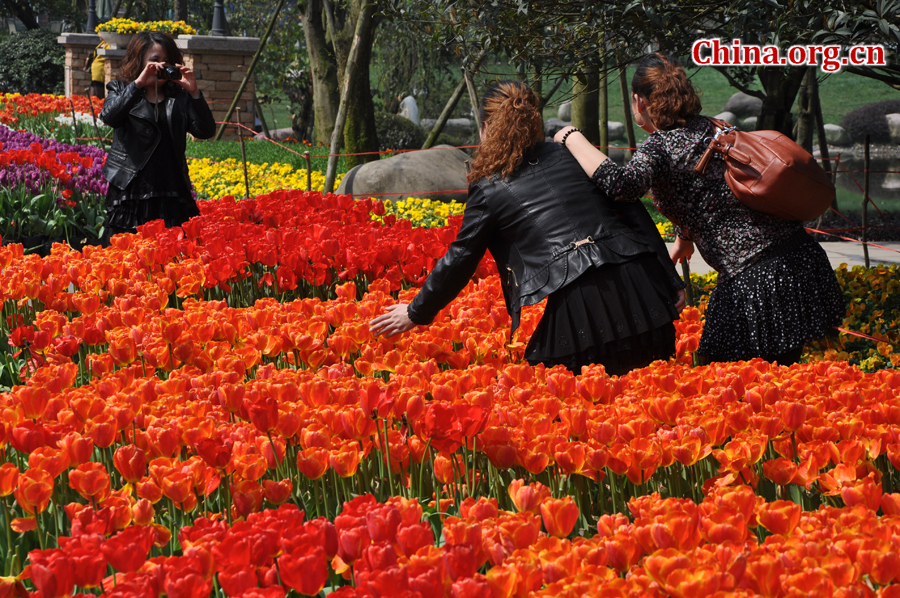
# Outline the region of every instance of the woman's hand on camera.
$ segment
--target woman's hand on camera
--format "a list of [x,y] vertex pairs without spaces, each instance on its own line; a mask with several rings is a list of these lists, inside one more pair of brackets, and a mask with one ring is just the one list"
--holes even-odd
[[158,62],[148,62],[134,83],[139,88],[145,88],[154,84],[158,77],[158,71],[165,66],[164,63]]
[[401,303],[388,307],[383,315],[377,317],[370,321],[370,331],[376,335],[380,334],[388,337],[408,331],[417,326],[409,318],[407,310],[408,304]]
[[199,98],[200,94],[193,70],[186,66],[182,65],[176,65],[182,75],[182,79],[174,81],[182,87],[195,99]]

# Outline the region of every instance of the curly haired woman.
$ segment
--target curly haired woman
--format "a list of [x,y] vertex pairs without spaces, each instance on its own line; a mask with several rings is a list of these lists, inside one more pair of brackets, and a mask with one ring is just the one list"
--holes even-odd
[[544,314],[524,354],[530,364],[563,365],[577,374],[587,364],[602,363],[609,374],[620,374],[674,354],[675,336],[673,321],[684,301],[683,284],[649,215],[640,203],[616,206],[593,186],[574,158],[559,144],[545,142],[538,98],[525,83],[505,80],[488,89],[481,101],[482,139],[469,174],[469,194],[460,232],[410,304],[396,304],[370,323],[373,332],[392,336],[429,323],[466,285],[488,249],[496,262],[512,331],[518,327],[521,307],[548,299]]

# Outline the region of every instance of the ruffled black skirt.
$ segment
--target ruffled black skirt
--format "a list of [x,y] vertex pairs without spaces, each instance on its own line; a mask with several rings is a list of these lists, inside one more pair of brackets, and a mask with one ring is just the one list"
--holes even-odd
[[154,197],[143,199],[132,199],[113,201],[108,196],[106,226],[124,232],[134,232],[135,228],[150,221],[160,219],[165,221],[165,226],[169,228],[181,225],[193,217],[200,215],[196,201],[190,198]]
[[698,353],[708,361],[736,361],[760,357],[772,361],[784,362],[783,356],[792,356],[785,361],[796,361],[807,342],[823,337],[842,322],[846,314],[846,304],[834,271],[823,248],[805,232],[801,231],[786,241],[767,249],[757,261],[734,276],[720,280],[711,295],[705,314],[705,322]]
[[560,364],[579,375],[583,365],[602,363],[609,375],[620,375],[658,359],[667,359],[675,354],[675,330],[672,322],[679,317],[674,305],[675,297],[666,283],[667,278],[655,255],[650,254],[637,257],[627,262],[591,268],[570,284],[550,295],[543,315],[526,349],[525,357],[533,366],[540,362],[549,367]]

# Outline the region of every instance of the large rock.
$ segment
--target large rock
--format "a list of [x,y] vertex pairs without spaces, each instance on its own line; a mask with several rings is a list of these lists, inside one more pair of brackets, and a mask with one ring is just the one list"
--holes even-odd
[[900,113],[893,113],[886,115],[892,143],[896,145],[900,145]]
[[565,127],[570,125],[572,123],[556,118],[549,118],[544,121],[544,127],[546,135],[552,138],[558,131]]
[[[290,137],[294,137],[295,134],[292,128],[288,127],[289,128],[270,129],[270,135],[272,140],[282,141]],[[253,138],[259,140],[266,139],[265,133],[257,133]]]
[[843,127],[832,124],[825,124],[824,127],[826,140],[829,145],[840,146],[848,146],[854,144],[850,135]]
[[[448,119],[445,124],[442,133],[454,138],[466,140],[476,134],[476,128],[473,120],[466,118],[459,118],[457,119]],[[425,129],[426,133],[430,133],[436,123],[436,119],[421,119],[421,126]]]
[[739,120],[737,115],[734,113],[729,111],[725,111],[714,116],[714,118],[721,120],[733,125],[738,123]]
[[741,128],[746,131],[755,131],[757,127],[758,117],[753,116],[745,119],[741,122]]
[[608,121],[608,137],[610,141],[620,140],[625,138],[625,126],[623,123],[615,121]]
[[751,96],[742,92],[737,92],[729,99],[724,108],[724,111],[735,113],[738,117],[759,116],[762,106],[762,99]]
[[559,120],[567,122],[571,122],[571,102],[568,101],[563,103],[559,106],[557,115]]
[[[380,199],[405,199],[409,197],[425,198],[449,202],[452,198],[464,203],[467,198],[467,189],[465,161],[470,159],[466,153],[450,146],[442,145],[430,150],[404,153],[390,158],[367,163],[353,168],[346,175],[337,191],[338,194],[351,194],[357,196],[374,196]],[[458,193],[426,193],[435,191],[458,191]],[[385,195],[397,193],[401,195]]]

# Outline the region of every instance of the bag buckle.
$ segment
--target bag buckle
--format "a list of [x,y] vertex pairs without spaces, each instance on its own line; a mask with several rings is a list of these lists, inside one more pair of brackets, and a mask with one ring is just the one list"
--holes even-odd
[[583,245],[589,243],[593,245],[594,241],[591,236],[585,237],[587,238],[572,243],[573,248],[577,248]]

